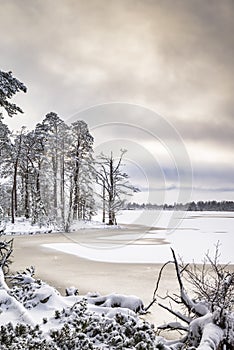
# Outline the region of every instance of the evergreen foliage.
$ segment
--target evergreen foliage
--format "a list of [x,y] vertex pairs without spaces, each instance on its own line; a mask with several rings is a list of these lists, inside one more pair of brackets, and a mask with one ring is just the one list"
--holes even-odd
[[151,210],[171,210],[192,211],[234,211],[234,201],[226,201],[228,200],[220,201],[212,200],[210,201],[206,201],[190,202],[183,204],[184,203],[164,204],[160,205],[158,204],[146,203],[138,204],[140,203],[131,202],[126,205],[125,209],[130,210],[138,210],[142,209]]
[[10,117],[11,117],[19,112],[23,113],[22,109],[15,104],[8,101],[17,93],[17,92],[22,91],[26,93],[27,89],[25,85],[17,79],[16,78],[12,76],[12,72],[4,72],[0,70],[0,107],[4,107],[3,108],[7,113]]

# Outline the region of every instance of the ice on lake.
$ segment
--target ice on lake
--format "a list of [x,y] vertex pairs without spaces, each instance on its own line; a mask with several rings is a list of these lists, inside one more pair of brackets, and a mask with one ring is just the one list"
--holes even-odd
[[[99,235],[95,242],[89,241],[89,244],[67,243],[69,244],[48,244],[46,247],[58,250],[84,258],[102,262],[119,263],[143,263],[147,264],[162,263],[171,259],[171,247],[176,251],[177,255],[181,256],[185,262],[193,262],[201,263],[208,250],[212,256],[215,250],[215,246],[219,241],[220,247],[220,262],[225,263],[234,263],[233,251],[234,241],[233,227],[234,221],[234,213],[230,212],[199,212],[149,211],[129,211],[125,210],[118,217],[118,221],[120,225],[127,225],[132,224],[127,229],[123,226],[123,230],[116,230],[116,233],[108,230],[103,230],[103,234]],[[149,227],[144,230],[137,231],[137,225],[145,225]],[[130,229],[134,226],[134,230]]]

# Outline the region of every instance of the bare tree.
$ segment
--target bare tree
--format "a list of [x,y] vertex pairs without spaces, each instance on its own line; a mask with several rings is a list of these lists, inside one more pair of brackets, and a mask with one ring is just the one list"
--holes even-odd
[[131,194],[131,192],[137,192],[140,190],[138,188],[130,184],[128,174],[121,170],[123,157],[128,150],[120,150],[120,155],[118,158],[114,158],[112,151],[109,156],[102,153],[97,157],[95,172],[96,178],[97,183],[101,186],[102,192],[100,196],[102,198],[103,206],[102,204],[103,214],[103,221],[105,223],[106,209],[108,213],[108,221],[109,225],[113,225],[117,223],[116,220],[116,213],[121,209],[123,209],[125,201],[123,197]]
[[[153,296],[153,300],[145,309],[146,312],[157,301],[159,306],[168,311],[177,318],[178,322],[169,322],[159,327],[159,330],[176,330],[185,332],[185,336],[177,341],[172,342],[168,342],[167,346],[179,346],[185,349],[214,350],[219,349],[233,349],[234,343],[234,315],[233,311],[234,291],[234,273],[227,270],[228,265],[223,265],[219,264],[219,244],[217,244],[215,255],[213,259],[207,254],[202,267],[195,264],[189,265],[179,264],[177,258],[172,248],[173,261],[166,262],[162,267],[159,274]],[[170,307],[158,301],[159,297],[157,293],[164,268],[170,263],[174,263],[180,293],[177,295],[167,295],[166,297],[170,302]],[[189,296],[184,285],[184,281],[190,284],[193,297]]]

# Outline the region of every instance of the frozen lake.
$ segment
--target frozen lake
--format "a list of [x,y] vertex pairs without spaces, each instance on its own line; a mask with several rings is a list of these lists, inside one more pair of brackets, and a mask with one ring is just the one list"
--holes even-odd
[[[120,263],[162,263],[171,259],[170,246],[182,257],[185,262],[193,262],[201,263],[208,249],[212,257],[218,241],[220,245],[220,262],[225,263],[229,262],[234,263],[233,249],[234,245],[234,235],[233,231],[234,221],[234,212],[191,212],[157,211],[153,210],[151,211],[123,211],[117,218],[120,225],[126,225],[131,224],[134,230],[131,227],[113,230],[103,229],[92,242],[92,233],[86,233],[90,235],[88,241],[81,239],[78,243],[59,244],[61,243],[46,245],[46,247],[77,255],[83,258],[98,261]],[[149,227],[142,227],[138,229],[136,225],[146,225]]]

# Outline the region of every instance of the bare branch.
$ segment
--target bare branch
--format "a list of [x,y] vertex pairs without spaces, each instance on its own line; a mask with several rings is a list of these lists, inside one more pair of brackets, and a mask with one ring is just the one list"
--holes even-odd
[[192,319],[191,318],[186,316],[182,314],[178,311],[175,311],[164,305],[160,303],[158,303],[159,306],[168,311],[172,314],[177,317],[183,321],[188,324],[190,323]]
[[169,264],[173,263],[173,261],[169,261],[165,263],[161,268],[159,272],[159,273],[156,283],[155,289],[153,295],[152,301],[151,302],[145,309],[146,313],[148,311],[151,306],[155,303],[157,299],[156,298],[156,294],[159,287],[159,285],[162,275],[164,268]]

